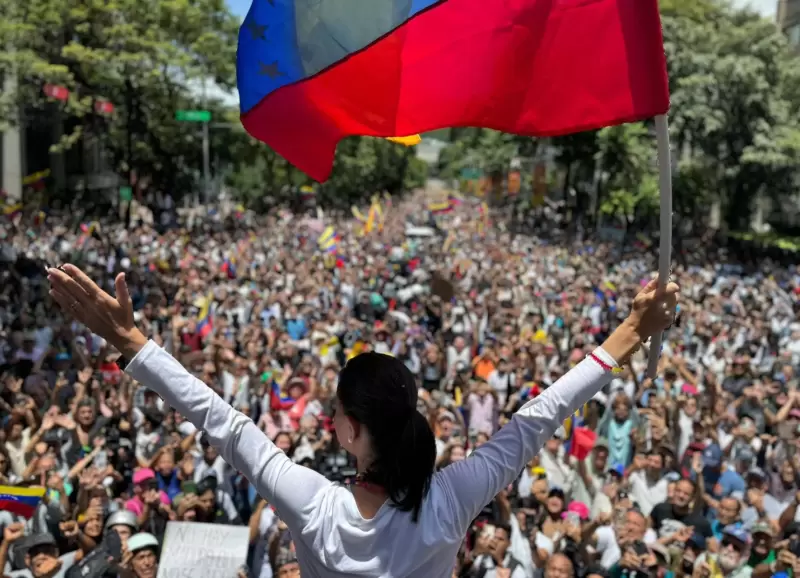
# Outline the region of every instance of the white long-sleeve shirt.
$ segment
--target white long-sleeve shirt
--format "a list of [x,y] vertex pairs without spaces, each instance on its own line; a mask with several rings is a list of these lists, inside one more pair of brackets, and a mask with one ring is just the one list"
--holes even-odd
[[[125,369],[132,377],[153,390],[197,427],[204,430],[228,464],[245,475],[260,494],[274,506],[291,531],[303,575],[313,578],[337,578],[345,576],[450,578],[459,547],[473,519],[496,494],[515,480],[521,471],[568,416],[585,403],[610,380],[611,375],[590,359],[583,361],[544,393],[526,404],[511,421],[466,460],[450,465],[434,475],[417,523],[413,522],[410,514],[384,504],[372,519],[363,519],[350,489],[330,482],[317,472],[294,463],[268,439],[250,418],[235,410],[167,353],[150,340]],[[609,363],[614,362],[605,351],[599,349],[595,352]]]

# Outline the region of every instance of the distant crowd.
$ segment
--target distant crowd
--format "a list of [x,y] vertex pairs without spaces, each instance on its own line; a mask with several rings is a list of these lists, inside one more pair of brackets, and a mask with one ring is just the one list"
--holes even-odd
[[[383,202],[380,219],[368,227],[362,219],[277,212],[264,216],[215,209],[187,220],[166,206],[151,219],[75,221],[74,216],[50,214],[43,224],[27,214],[0,223],[0,486],[47,490],[28,515],[0,510],[0,567],[8,577],[156,577],[167,526],[174,521],[248,526],[248,554],[239,573],[257,578],[300,576],[291,536],[274,511],[187,421],[118,369],[118,353],[84,327],[66,320],[48,296],[44,267],[72,261],[109,289],[117,272],[126,271],[138,325],[233,406],[246,414],[295,461],[343,483],[355,476],[355,465],[331,436],[332,401],[339,370],[351,356],[370,350],[400,358],[419,381],[421,411],[437,435],[438,468],[466,459],[526,401],[538,395],[601,342],[628,313],[634,296],[656,268],[653,250],[639,242],[611,245],[592,239],[576,242],[548,233],[540,224],[512,223],[497,209],[486,214],[472,199],[431,214],[423,209],[431,200],[421,194],[405,201]],[[701,249],[680,254],[672,274],[684,295],[678,321],[666,336],[657,379],[646,379],[643,353],[555,434],[515,483],[486,506],[466,537],[453,576],[475,578],[667,576],[705,578],[796,576],[800,570],[800,434],[800,320],[800,269],[761,259],[756,266],[737,262],[710,240]]]

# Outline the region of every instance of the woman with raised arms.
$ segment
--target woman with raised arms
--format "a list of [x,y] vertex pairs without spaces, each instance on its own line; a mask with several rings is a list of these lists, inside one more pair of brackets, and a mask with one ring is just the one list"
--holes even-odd
[[342,369],[338,385],[334,423],[339,443],[358,460],[357,482],[350,487],[332,483],[313,470],[295,464],[246,416],[238,412],[137,329],[123,273],[115,279],[116,297],[109,296],[74,265],[48,270],[52,297],[71,315],[120,350],[129,361],[125,371],[156,393],[205,433],[231,466],[246,475],[258,492],[272,504],[291,531],[304,578],[363,577],[400,578],[450,578],[458,550],[474,518],[501,490],[511,484],[564,420],[610,381],[614,369],[624,364],[642,342],[673,323],[679,288],[672,283],[660,294],[653,280],[636,296],[629,316],[603,344],[539,396],[525,404],[502,429],[467,459],[434,473],[435,440],[427,421],[416,409],[417,389],[413,376],[399,359],[371,352],[354,358]]

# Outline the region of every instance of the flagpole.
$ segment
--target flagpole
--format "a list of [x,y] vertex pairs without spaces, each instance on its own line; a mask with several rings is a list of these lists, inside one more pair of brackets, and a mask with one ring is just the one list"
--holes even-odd
[[[664,291],[669,280],[671,259],[672,233],[672,171],[667,114],[655,116],[655,122],[658,154],[660,201],[660,229],[658,291]],[[652,379],[656,376],[663,338],[663,333],[652,336],[649,354],[647,375]]]

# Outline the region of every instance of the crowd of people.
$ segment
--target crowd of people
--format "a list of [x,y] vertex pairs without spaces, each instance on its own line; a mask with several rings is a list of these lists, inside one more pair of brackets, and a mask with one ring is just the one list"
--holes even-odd
[[[127,223],[111,218],[82,224],[71,215],[49,214],[44,225],[27,215],[0,224],[0,487],[47,489],[31,516],[0,510],[0,565],[6,577],[156,577],[169,525],[183,522],[248,526],[246,554],[237,573],[262,578],[300,575],[291,534],[276,512],[192,424],[118,367],[119,353],[99,336],[65,316],[49,297],[45,267],[74,262],[110,292],[117,272],[125,272],[138,327],[232,406],[249,417],[292,460],[346,485],[356,477],[356,465],[331,433],[340,368],[359,353],[371,351],[399,358],[417,379],[420,411],[436,433],[437,469],[470,458],[525,402],[538,396],[600,344],[627,315],[634,297],[655,270],[655,254],[646,244],[608,245],[593,239],[576,241],[516,222],[512,232],[501,211],[484,212],[472,201],[454,204],[437,216],[424,211],[429,199],[422,193],[404,201],[386,202],[372,227],[354,217],[212,210],[189,219],[168,214]],[[796,373],[800,368],[800,270],[766,260],[738,263],[710,237],[695,249],[685,251],[672,273],[683,294],[678,320],[666,335],[657,378],[647,379],[644,350],[558,431],[512,485],[488,502],[465,537],[452,576],[474,578],[669,576],[703,578],[794,576],[800,571],[800,395]]]

